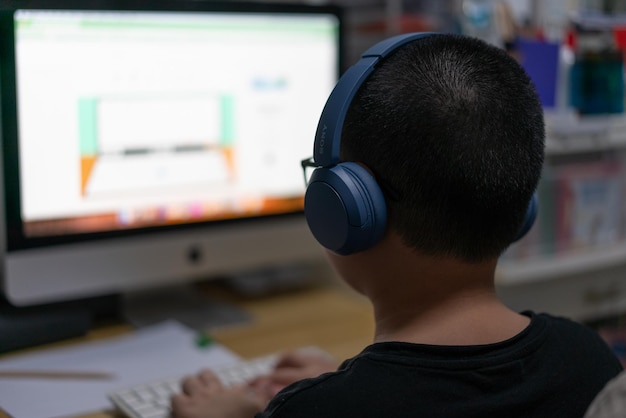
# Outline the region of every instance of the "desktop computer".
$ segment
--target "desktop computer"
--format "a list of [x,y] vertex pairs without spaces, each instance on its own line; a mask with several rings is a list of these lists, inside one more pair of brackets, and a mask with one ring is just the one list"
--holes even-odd
[[[0,105],[2,153],[1,292],[6,304],[0,315],[0,335],[8,335],[6,330],[19,328],[24,337],[30,324],[37,329],[59,329],[58,335],[66,334],[73,321],[63,315],[56,317],[52,308],[62,305],[97,306],[109,297],[243,272],[264,271],[321,259],[323,253],[310,234],[302,214],[304,187],[299,161],[311,154],[318,117],[341,71],[342,17],[339,7],[324,6],[190,0],[117,1],[106,0],[91,4],[69,0],[16,1],[0,5]],[[83,318],[74,323],[83,330],[90,321]],[[31,339],[14,347],[40,342]]]

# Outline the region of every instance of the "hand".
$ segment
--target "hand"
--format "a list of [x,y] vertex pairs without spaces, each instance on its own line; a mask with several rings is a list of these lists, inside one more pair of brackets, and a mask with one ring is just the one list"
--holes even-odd
[[276,395],[282,389],[291,384],[304,379],[316,377],[324,373],[329,372],[336,371],[339,365],[339,362],[326,353],[311,352],[304,350],[290,352],[283,354],[277,363],[273,372],[265,376],[253,380],[249,385],[258,393],[262,396],[270,399]]
[[182,383],[182,393],[173,396],[171,401],[172,409],[172,415],[177,418],[249,418],[264,409],[269,399],[261,393],[246,385],[229,388],[225,388],[214,373],[208,370],[203,370],[196,375],[185,378]]

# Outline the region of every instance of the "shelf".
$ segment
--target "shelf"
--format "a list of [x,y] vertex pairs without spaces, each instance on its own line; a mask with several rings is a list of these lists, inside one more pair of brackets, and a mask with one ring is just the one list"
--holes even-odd
[[561,277],[595,271],[599,269],[622,265],[626,266],[626,242],[611,246],[607,246],[594,250],[580,251],[544,259],[532,259],[516,261],[510,260],[500,263],[496,272],[496,282],[501,285],[510,285],[540,281]]
[[626,148],[626,117],[622,115],[592,116],[578,117],[572,114],[557,115],[546,114],[546,154],[551,155],[560,155],[577,154]]
[[[626,241],[621,241],[615,244],[603,246],[596,249],[581,249],[562,254],[518,260],[513,259],[503,260],[496,271],[497,282],[502,285],[517,285],[583,274],[592,274],[599,270],[615,267],[626,266]],[[563,156],[615,150],[626,150],[626,117],[622,115],[599,115],[580,117],[573,113],[557,114],[546,112],[546,155],[551,156]]]

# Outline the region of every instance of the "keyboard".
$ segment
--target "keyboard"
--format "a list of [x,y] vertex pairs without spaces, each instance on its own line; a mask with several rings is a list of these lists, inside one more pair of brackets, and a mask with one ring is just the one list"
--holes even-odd
[[[170,400],[172,395],[181,392],[181,381],[184,376],[176,376],[169,378],[161,379],[113,391],[107,395],[117,409],[130,418],[169,418],[171,413]],[[270,354],[226,366],[213,371],[225,386],[230,386],[245,383],[257,377],[271,372],[278,359],[278,354]]]

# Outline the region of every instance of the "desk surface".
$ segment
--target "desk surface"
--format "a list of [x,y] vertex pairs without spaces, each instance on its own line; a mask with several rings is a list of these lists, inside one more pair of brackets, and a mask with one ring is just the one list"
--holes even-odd
[[[251,322],[232,326],[211,332],[215,339],[243,357],[247,358],[287,349],[313,345],[318,346],[341,360],[353,356],[372,341],[373,333],[373,321],[369,303],[340,284],[327,283],[315,287],[282,293],[260,298],[245,298],[219,286],[208,285],[205,290],[210,298],[232,303],[250,313],[253,319]],[[132,328],[126,324],[114,324],[94,330],[84,337],[29,350],[31,351],[102,339],[131,332]],[[114,411],[90,412],[86,411],[84,418],[120,418]],[[9,417],[0,410],[0,418]]]

